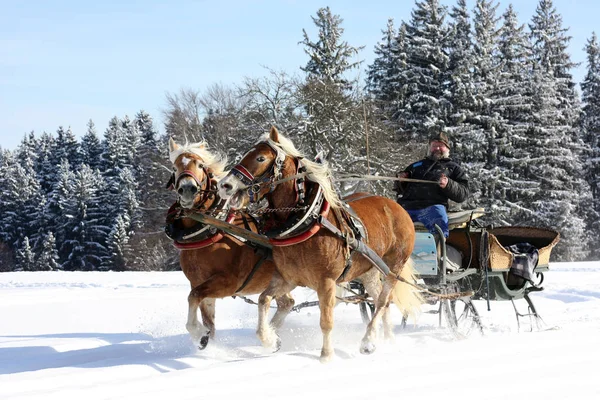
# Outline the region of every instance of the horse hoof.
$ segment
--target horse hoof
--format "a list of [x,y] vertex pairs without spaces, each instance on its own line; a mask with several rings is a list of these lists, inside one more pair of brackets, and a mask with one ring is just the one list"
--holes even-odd
[[206,336],[202,336],[199,342],[198,349],[201,350],[205,349],[209,341],[209,335],[204,335]]
[[319,360],[322,364],[325,364],[331,362],[333,357],[333,354],[324,354],[322,353]]
[[363,343],[360,349],[360,352],[363,354],[371,354],[376,350],[376,346],[372,343],[368,342],[367,343]]
[[277,336],[275,343],[273,353],[274,351],[274,353],[279,351],[281,347],[281,340],[279,336]]

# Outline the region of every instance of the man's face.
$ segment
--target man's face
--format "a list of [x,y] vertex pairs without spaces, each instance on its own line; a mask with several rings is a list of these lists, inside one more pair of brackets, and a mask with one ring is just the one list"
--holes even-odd
[[444,155],[449,153],[449,150],[447,146],[443,143],[439,141],[432,141],[430,144],[429,152],[432,157],[436,159],[444,158],[443,157]]

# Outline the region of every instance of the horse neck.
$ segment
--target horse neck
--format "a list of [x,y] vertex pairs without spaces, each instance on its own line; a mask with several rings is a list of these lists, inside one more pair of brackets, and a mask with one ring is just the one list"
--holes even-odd
[[[290,180],[285,182],[284,182],[277,185],[274,191],[266,196],[269,204],[269,208],[274,208],[274,209],[290,207],[295,207],[297,202],[297,194],[295,188],[295,180]],[[282,170],[282,179],[296,174],[296,165],[293,159],[287,157]],[[284,220],[291,212],[281,212],[277,211],[275,214],[279,220]]]

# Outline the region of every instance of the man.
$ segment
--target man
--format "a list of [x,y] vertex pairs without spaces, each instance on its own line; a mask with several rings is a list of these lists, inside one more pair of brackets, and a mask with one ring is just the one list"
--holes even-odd
[[433,225],[437,224],[442,230],[446,238],[449,234],[447,210],[449,199],[458,203],[465,201],[469,195],[468,180],[465,173],[460,166],[449,157],[450,147],[447,135],[442,132],[430,138],[427,157],[408,166],[403,172],[399,173],[397,177],[431,181],[437,183],[420,183],[396,181],[393,189],[399,194],[398,203],[404,207],[410,215],[413,221],[420,221],[432,233],[437,233]]

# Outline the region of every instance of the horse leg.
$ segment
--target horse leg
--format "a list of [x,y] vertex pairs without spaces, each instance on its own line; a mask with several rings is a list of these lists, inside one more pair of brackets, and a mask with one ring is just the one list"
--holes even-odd
[[334,353],[331,334],[333,329],[333,317],[336,300],[335,296],[336,292],[336,282],[331,279],[326,279],[319,287],[317,291],[319,301],[320,313],[320,325],[323,336],[323,344],[321,352],[320,361],[323,363],[329,362],[332,358]]
[[200,306],[202,321],[204,327],[208,330],[210,339],[214,339],[215,335],[215,307],[216,299],[212,298],[206,298],[201,301]]
[[192,289],[188,297],[188,318],[186,324],[186,328],[190,335],[194,343],[200,342],[201,338],[203,334],[198,318],[197,313],[198,308],[202,301],[191,294],[195,291]]
[[[382,286],[381,273],[377,269],[373,268],[359,277],[366,291],[373,300],[377,300],[382,290]],[[391,323],[389,307],[385,307],[382,318],[384,330],[385,340],[391,340],[394,338],[393,331],[393,327]]]
[[[194,343],[199,343],[198,347],[201,351],[208,344],[209,338],[214,337],[214,318],[215,302],[214,297],[220,297],[218,291],[227,286],[227,277],[216,275],[200,285],[192,289],[188,297],[188,303],[189,307],[188,316],[186,327],[191,336]],[[197,317],[197,308],[201,308],[204,330],[201,326]]]
[[[284,281],[282,277],[276,272],[272,278],[266,290],[259,296],[257,337],[265,348],[271,348],[275,351],[279,350],[281,343],[280,339],[276,333],[273,325],[267,321],[271,300],[275,297],[286,295],[295,287]],[[284,312],[283,309],[279,316],[275,315],[273,319],[276,324],[281,324],[285,316],[290,311]],[[289,309],[293,305],[293,298]]]
[[376,308],[372,319],[367,328],[365,335],[362,340],[360,350],[364,354],[370,354],[374,352],[376,347],[374,342],[377,337],[377,330],[380,319],[385,312],[390,300],[391,292],[396,282],[395,278],[386,277],[386,278],[383,284],[381,292],[376,300]]
[[277,331],[282,325],[285,319],[290,312],[295,303],[293,297],[289,294],[291,293],[287,293],[281,296],[280,296],[275,299],[277,304],[277,310],[270,322],[270,325]]

